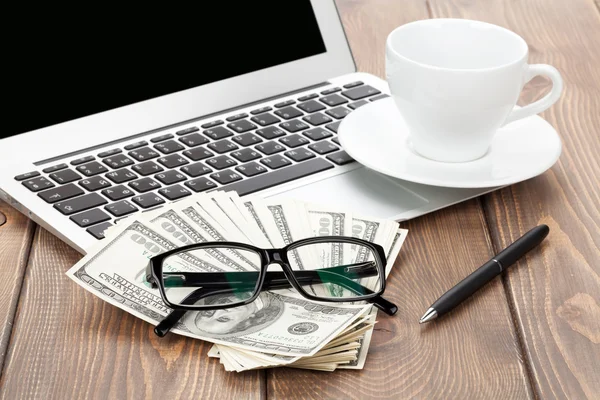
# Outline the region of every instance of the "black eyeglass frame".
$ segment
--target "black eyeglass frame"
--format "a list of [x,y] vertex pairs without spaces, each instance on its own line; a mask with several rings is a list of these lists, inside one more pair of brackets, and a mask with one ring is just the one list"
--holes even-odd
[[[187,311],[206,311],[239,307],[251,303],[257,299],[261,291],[279,289],[292,287],[305,298],[316,301],[338,303],[343,302],[368,301],[388,315],[394,315],[397,311],[397,306],[381,296],[385,290],[385,267],[387,260],[384,250],[380,245],[357,238],[341,236],[322,236],[320,237],[301,239],[279,249],[264,249],[244,243],[223,241],[192,244],[176,248],[152,257],[149,261],[146,272],[146,280],[154,289],[158,288],[164,304],[174,310],[153,329],[159,337],[164,337],[183,315]],[[163,263],[166,258],[180,253],[214,247],[221,248],[229,248],[250,251],[260,256],[261,266],[253,294],[250,298],[236,303],[215,305],[197,305],[175,304],[170,302],[166,295],[163,279],[159,278],[163,276]],[[287,256],[288,252],[307,245],[328,243],[335,242],[360,245],[369,248],[374,254],[378,276],[380,277],[380,286],[378,291],[374,292],[349,279],[352,284],[360,286],[364,292],[372,292],[365,295],[349,298],[321,297],[310,294],[304,290],[295,275],[299,272],[306,273],[313,270],[301,271],[293,271]],[[231,293],[231,289],[219,290],[213,290],[208,293],[198,293],[198,299],[211,295]],[[280,265],[286,279],[282,280],[279,272],[267,272],[268,266],[274,263]],[[278,274],[276,279],[272,279],[265,290],[265,277],[269,274]],[[194,300],[196,292],[201,292],[202,288],[198,288],[181,301]]]
[[[221,241],[192,244],[176,248],[152,257],[149,261],[146,273],[146,279],[154,288],[158,288],[165,305],[173,309],[196,311],[232,308],[248,304],[256,300],[262,290],[269,265],[274,263],[280,265],[285,276],[291,285],[304,297],[311,300],[330,302],[347,302],[373,300],[381,296],[385,290],[385,272],[386,258],[384,250],[380,245],[357,238],[338,236],[322,236],[320,237],[301,239],[279,249],[264,249],[245,243]],[[214,306],[208,305],[195,305],[175,304],[170,302],[166,295],[163,279],[163,263],[166,258],[180,253],[214,247],[219,248],[229,248],[250,251],[260,256],[261,266],[253,295],[249,298],[237,303]],[[379,275],[381,279],[379,290],[370,294],[349,298],[319,297],[306,292],[295,277],[287,255],[292,250],[308,245],[328,243],[329,242],[354,244],[366,247],[373,251]]]

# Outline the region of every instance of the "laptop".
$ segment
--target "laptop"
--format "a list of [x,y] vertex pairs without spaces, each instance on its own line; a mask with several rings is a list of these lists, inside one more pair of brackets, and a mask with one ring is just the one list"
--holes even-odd
[[236,190],[240,196],[287,197],[328,204],[368,215],[401,220],[412,218],[484,193],[487,189],[455,189],[434,187],[393,179],[362,167],[344,152],[336,136],[341,120],[357,108],[389,96],[386,81],[367,73],[358,73],[333,0],[305,0],[286,3],[285,8],[259,2],[240,2],[228,7],[212,5],[201,14],[185,9],[138,10],[130,16],[123,10],[95,10],[93,19],[73,20],[68,13],[35,22],[36,34],[7,45],[8,83],[3,92],[12,107],[3,116],[0,138],[0,197],[82,253],[102,238],[105,229],[131,214],[153,209],[196,193],[215,190]]

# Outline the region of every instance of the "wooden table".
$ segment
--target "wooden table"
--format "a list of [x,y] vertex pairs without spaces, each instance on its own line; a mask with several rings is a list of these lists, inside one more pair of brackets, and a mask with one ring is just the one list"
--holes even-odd
[[[489,21],[506,27],[523,36],[530,45],[530,63],[551,63],[562,72],[566,89],[560,101],[542,115],[557,129],[565,145],[559,162],[542,176],[402,224],[411,231],[391,276],[387,296],[401,307],[396,317],[380,316],[364,371],[325,373],[288,369],[226,373],[217,361],[207,358],[208,344],[173,335],[163,339],[156,338],[150,325],[100,300],[71,282],[63,273],[81,257],[77,252],[2,202],[0,208],[9,220],[0,230],[0,395],[7,399],[34,398],[128,398],[193,399],[335,398],[354,399],[379,398],[493,398],[510,399],[533,398],[600,399],[600,4],[592,0],[338,0],[339,9],[359,70],[384,76],[384,38],[394,27],[420,18],[459,17]],[[527,230],[539,223],[549,224],[551,232],[545,243],[447,317],[426,326],[420,326],[417,319],[435,298]],[[547,81],[535,79],[523,93],[523,102],[538,98],[547,90]]]

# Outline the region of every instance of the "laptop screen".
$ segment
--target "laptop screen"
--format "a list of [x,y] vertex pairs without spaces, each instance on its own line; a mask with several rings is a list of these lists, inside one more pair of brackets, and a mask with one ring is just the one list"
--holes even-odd
[[200,11],[182,6],[163,4],[152,9],[136,10],[135,14],[127,14],[121,9],[93,10],[93,16],[85,14],[74,20],[71,12],[56,12],[50,17],[33,21],[26,17],[27,24],[21,27],[30,33],[26,35],[15,32],[13,38],[6,40],[3,50],[3,96],[11,106],[3,113],[0,139],[14,135],[236,76],[312,56],[326,51],[317,22],[309,0],[290,2],[260,2],[214,2]]

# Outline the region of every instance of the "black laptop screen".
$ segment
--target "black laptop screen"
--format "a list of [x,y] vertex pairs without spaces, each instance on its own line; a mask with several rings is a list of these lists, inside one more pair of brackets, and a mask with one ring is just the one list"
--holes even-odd
[[3,111],[0,139],[10,136],[228,78],[315,55],[326,51],[310,0],[281,2],[231,2],[219,1],[208,7],[201,6],[187,9],[183,6],[160,3],[153,9],[147,8],[130,13],[120,9],[93,9],[74,18],[76,10],[54,12],[51,16],[40,12],[38,20],[22,9],[23,23],[3,45],[3,96],[10,109]]

